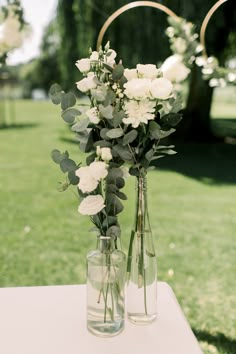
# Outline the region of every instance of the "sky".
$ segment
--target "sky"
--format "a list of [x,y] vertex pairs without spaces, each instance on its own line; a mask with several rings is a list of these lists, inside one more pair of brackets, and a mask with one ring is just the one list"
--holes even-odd
[[21,48],[15,50],[9,55],[7,63],[10,65],[13,65],[25,62],[35,57],[39,54],[39,50],[44,28],[54,16],[57,6],[58,0],[21,0],[24,11],[25,16],[25,20],[31,25],[32,31],[30,38],[26,40]]

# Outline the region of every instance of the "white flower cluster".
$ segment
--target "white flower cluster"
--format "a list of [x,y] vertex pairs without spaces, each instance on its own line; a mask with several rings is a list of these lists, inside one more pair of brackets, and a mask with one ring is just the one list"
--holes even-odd
[[[110,148],[102,148],[98,146],[97,149],[97,157],[104,161],[93,161],[90,165],[85,167],[81,167],[75,171],[75,175],[79,178],[78,188],[84,193],[88,194],[94,192],[98,186],[102,179],[106,178],[108,171],[107,172],[108,167],[108,163],[112,158],[112,156]],[[105,202],[101,194],[95,194],[93,195],[89,195],[84,198],[80,204],[78,211],[83,215],[94,215],[101,211],[105,206]]]
[[124,102],[124,109],[127,117],[123,119],[123,123],[127,124],[131,124],[133,128],[137,128],[142,123],[148,124],[148,120],[155,120],[155,109],[159,100],[164,100],[169,99],[173,91],[173,86],[169,79],[164,77],[159,77],[161,72],[155,65],[151,64],[144,65],[138,64],[135,69],[124,69],[124,75],[128,81],[128,82],[124,84],[124,93],[125,97]]
[[7,6],[7,16],[6,18],[1,8],[0,11],[0,57],[3,56],[13,49],[20,47],[25,39],[29,33],[29,26],[23,26],[17,12],[19,6],[12,4]]
[[[168,76],[162,77],[162,71],[152,64],[143,65],[139,63],[136,68],[124,70],[124,76],[127,80],[122,89],[115,84],[112,87],[118,98],[122,100],[122,107],[126,114],[126,118],[123,118],[123,123],[127,125],[131,124],[133,128],[137,128],[142,123],[147,124],[148,120],[154,120],[155,118],[156,108],[157,104],[164,100],[168,100],[171,96],[173,92],[173,85]],[[86,93],[94,89],[99,88],[99,81],[94,72],[93,73],[94,66],[100,59],[100,64],[105,63],[110,66],[113,67],[115,63],[116,53],[114,50],[109,50],[107,55],[101,55],[97,52],[92,52],[90,58],[85,58],[77,61],[76,65],[85,77],[77,83],[77,87],[81,92]],[[100,115],[97,107],[92,107],[85,113],[92,124],[98,124],[100,120]],[[177,74],[183,76],[183,67],[182,72]]]

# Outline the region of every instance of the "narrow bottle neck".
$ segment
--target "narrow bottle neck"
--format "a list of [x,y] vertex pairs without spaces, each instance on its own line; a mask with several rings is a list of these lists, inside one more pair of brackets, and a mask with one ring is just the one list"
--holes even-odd
[[110,237],[103,236],[99,236],[97,240],[97,249],[98,249],[103,253],[109,253],[115,249],[115,240]]
[[137,176],[136,183],[136,201],[139,214],[142,210],[146,210],[147,208],[147,179],[146,175],[139,175],[141,176]]

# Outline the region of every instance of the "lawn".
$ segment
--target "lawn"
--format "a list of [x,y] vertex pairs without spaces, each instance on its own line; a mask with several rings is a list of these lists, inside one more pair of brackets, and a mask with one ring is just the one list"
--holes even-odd
[[[236,246],[235,236],[236,232],[236,165],[235,161],[236,145],[225,144],[197,145],[190,144],[176,146],[180,154],[161,161],[158,169],[149,174],[148,181],[150,216],[155,238],[158,261],[158,280],[166,281],[172,286],[185,313],[205,353],[232,354],[236,352],[236,296],[235,272]],[[95,236],[87,231],[91,226],[88,219],[79,215],[77,211],[78,200],[74,191],[58,192],[58,182],[63,181],[63,175],[50,158],[50,151],[54,148],[70,151],[72,158],[79,162],[83,158],[80,154],[77,145],[70,142],[72,136],[59,116],[59,109],[48,102],[17,101],[15,105],[16,113],[16,126],[0,130],[0,243],[0,287],[60,284],[73,284],[85,282],[85,260],[87,252],[95,247]],[[123,249],[127,249],[130,227],[133,218],[134,194],[134,180],[129,178],[125,187],[130,196],[129,200],[125,202],[125,211],[121,216]],[[232,120],[231,129],[225,133],[232,133],[232,123],[236,135],[235,116],[236,104],[232,102],[216,100],[213,109],[213,126],[218,125],[218,119],[223,117]]]

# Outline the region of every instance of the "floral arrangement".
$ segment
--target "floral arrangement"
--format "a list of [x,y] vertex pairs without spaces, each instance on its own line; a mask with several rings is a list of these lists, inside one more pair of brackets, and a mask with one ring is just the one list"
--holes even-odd
[[52,151],[52,158],[67,175],[67,179],[62,185],[62,190],[66,190],[70,185],[77,185],[79,194],[82,199],[78,211],[84,215],[89,215],[100,236],[109,236],[115,239],[120,236],[120,228],[117,215],[123,210],[122,200],[127,199],[126,195],[121,191],[125,184],[125,178],[128,169],[130,175],[137,176],[144,176],[148,170],[155,168],[152,162],[166,155],[174,154],[173,146],[167,146],[160,144],[161,140],[174,132],[176,126],[181,119],[181,115],[177,113],[181,108],[181,100],[178,93],[174,91],[173,85],[155,65],[146,65],[138,64],[136,68],[128,69],[124,68],[121,61],[116,62],[117,53],[111,49],[109,43],[98,51],[90,51],[90,57],[77,60],[76,65],[84,77],[76,83],[78,90],[88,96],[90,106],[86,109],[82,104],[78,110],[76,103],[76,97],[72,92],[66,93],[56,84],[51,87],[50,96],[54,104],[60,104],[62,109],[61,117],[68,123],[75,134],[82,152],[88,153],[86,160],[87,166],[82,166],[71,159],[68,152]]
[[207,57],[207,55],[203,54],[203,48],[199,41],[199,35],[195,32],[196,28],[193,24],[180,17],[176,18],[169,16],[168,21],[170,25],[165,32],[169,38],[171,51],[175,54],[167,58],[162,67],[163,72],[166,72],[169,78],[178,82],[185,80],[190,72],[191,67],[194,63],[201,68],[203,77],[204,80],[208,80],[211,87],[219,86],[223,87],[229,84],[236,85],[236,70],[220,66],[218,60],[213,56]]
[[6,6],[0,6],[0,65],[5,62],[8,52],[12,50],[21,46],[23,42],[30,32],[30,26],[25,22],[23,14],[23,9],[19,0],[7,0]]

